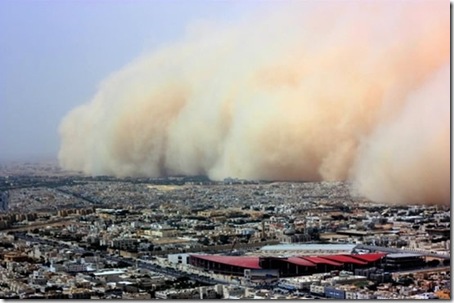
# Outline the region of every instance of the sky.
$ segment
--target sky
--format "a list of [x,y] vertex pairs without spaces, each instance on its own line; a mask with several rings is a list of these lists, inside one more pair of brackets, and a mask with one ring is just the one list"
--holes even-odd
[[58,127],[65,114],[78,105],[89,101],[96,92],[103,79],[124,66],[137,57],[181,38],[188,29],[188,24],[209,20],[228,23],[242,18],[266,2],[250,1],[192,1],[180,0],[116,1],[110,0],[86,1],[39,1],[1,0],[0,6],[0,161],[21,160],[56,159],[60,143]]

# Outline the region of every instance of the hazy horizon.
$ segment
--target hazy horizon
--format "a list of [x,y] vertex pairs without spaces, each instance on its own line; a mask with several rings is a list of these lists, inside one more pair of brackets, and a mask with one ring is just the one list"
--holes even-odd
[[152,51],[183,36],[191,23],[206,20],[231,22],[249,13],[259,1],[187,1],[181,0],[167,1],[161,0],[113,1],[40,1],[6,0],[0,2],[0,38],[2,42],[0,49],[0,109],[0,161],[21,161],[47,159],[57,159],[60,142],[58,131],[59,124],[66,113],[76,106],[88,102],[96,92],[106,76],[122,68],[137,57]]

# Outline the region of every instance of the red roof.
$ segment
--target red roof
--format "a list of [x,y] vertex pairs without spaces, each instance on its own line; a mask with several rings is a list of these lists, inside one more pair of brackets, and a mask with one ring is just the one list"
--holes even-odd
[[235,266],[250,269],[262,269],[259,265],[259,257],[247,256],[230,256],[210,255],[190,255],[193,257],[223,264]]
[[[368,254],[348,255],[334,255],[312,256],[291,257],[282,260],[300,266],[308,266],[312,267],[318,264],[324,264],[336,266],[341,266],[345,263],[350,263],[362,265],[379,260],[387,254],[384,253],[372,253]],[[232,256],[210,255],[192,255],[190,256],[209,261],[250,269],[262,269],[259,265],[259,257],[251,256]]]
[[325,264],[337,266],[341,266],[344,264],[337,262],[333,261],[319,257],[315,256],[310,256],[312,257],[300,257],[308,261],[317,264]]
[[371,253],[369,254],[362,254],[352,255],[352,257],[363,261],[370,262],[375,262],[379,260],[385,256],[387,254],[385,253]]
[[332,255],[330,256],[321,256],[321,258],[327,259],[332,261],[344,263],[350,263],[362,265],[366,265],[368,263],[364,261],[356,259],[348,255]]
[[302,258],[296,257],[288,257],[286,261],[290,263],[302,266],[315,266],[317,265],[309,261]]

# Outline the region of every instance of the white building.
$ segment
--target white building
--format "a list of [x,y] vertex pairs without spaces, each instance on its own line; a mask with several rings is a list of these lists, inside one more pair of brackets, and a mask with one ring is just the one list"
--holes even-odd
[[167,258],[168,262],[175,264],[182,264],[187,265],[189,260],[189,254],[185,253],[180,253],[182,254],[169,254]]
[[310,287],[310,292],[316,294],[324,294],[325,290],[325,286],[321,285],[312,284]]

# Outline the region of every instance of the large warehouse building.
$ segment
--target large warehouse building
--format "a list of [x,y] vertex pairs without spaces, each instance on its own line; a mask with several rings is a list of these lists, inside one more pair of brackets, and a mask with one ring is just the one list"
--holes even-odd
[[189,256],[189,264],[201,268],[218,273],[222,274],[243,276],[246,269],[257,270],[279,270],[279,277],[287,277],[307,275],[335,270],[345,270],[352,271],[358,268],[367,268],[379,265],[386,253],[371,253],[369,254],[350,254],[314,256],[286,257],[285,258],[277,257],[239,256],[206,255],[194,254]]

